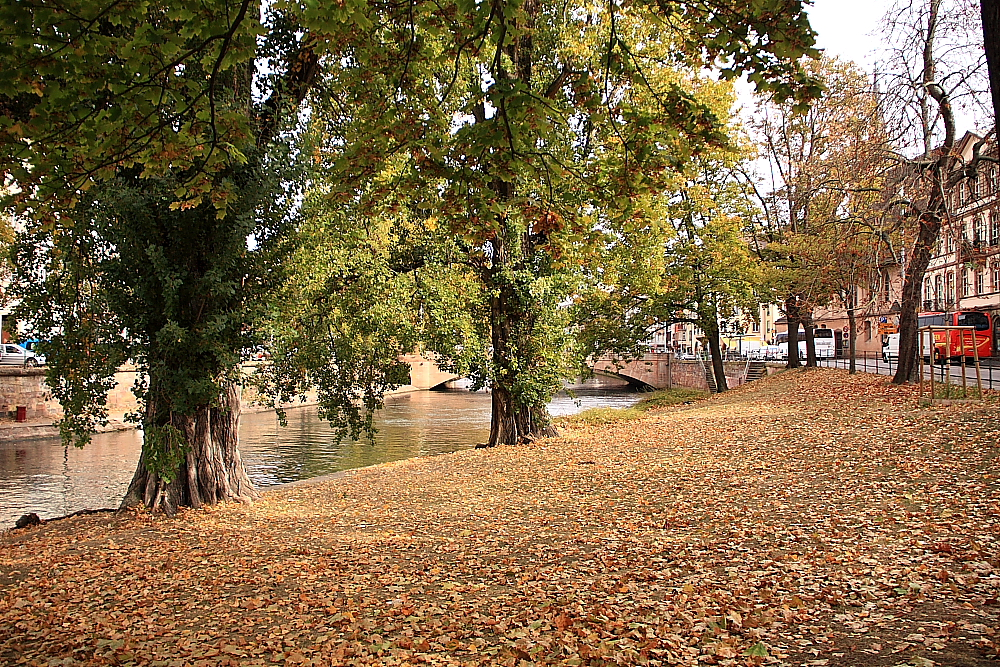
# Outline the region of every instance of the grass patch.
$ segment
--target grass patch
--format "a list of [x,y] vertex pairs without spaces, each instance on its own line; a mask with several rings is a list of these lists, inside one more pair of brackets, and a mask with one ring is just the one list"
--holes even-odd
[[643,397],[637,404],[628,408],[592,408],[577,414],[561,418],[557,421],[568,423],[583,423],[599,425],[640,419],[650,410],[699,400],[710,396],[709,392],[697,389],[683,388],[674,388],[652,392]]
[[642,399],[632,408],[644,412],[654,409],[703,399],[710,397],[710,392],[703,390],[688,388],[675,388],[655,391],[649,394]]
[[633,407],[627,408],[592,408],[573,415],[558,418],[554,421],[565,423],[582,423],[599,425],[635,420],[644,416],[644,412]]
[[[974,381],[971,381],[964,390],[961,384],[947,384],[939,382],[934,382],[934,399],[944,399],[948,400],[963,399],[972,399],[980,401],[985,397],[980,394],[979,390]],[[930,399],[930,382],[924,382],[924,399]]]

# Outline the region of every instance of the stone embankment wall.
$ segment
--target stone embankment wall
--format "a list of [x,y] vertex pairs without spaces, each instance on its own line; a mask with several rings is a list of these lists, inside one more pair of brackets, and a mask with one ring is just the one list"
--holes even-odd
[[[673,385],[678,386],[708,391],[709,389],[705,373],[706,369],[710,369],[710,362],[706,360],[703,364],[696,361],[687,361],[671,360],[670,374]],[[729,388],[734,388],[743,384],[745,379],[746,362],[724,362],[724,368]]]
[[[705,370],[710,368],[710,362],[677,360],[672,354],[656,353],[647,353],[638,358],[621,360],[613,357],[603,357],[593,362],[591,367],[597,373],[621,377],[633,383],[643,384],[658,389],[681,387],[705,390],[709,388]],[[744,383],[747,366],[745,361],[723,362],[728,386],[733,388]]]
[[[58,420],[62,415],[62,409],[59,403],[53,396],[52,391],[45,382],[45,368],[0,367],[0,418],[8,417],[14,420],[18,407],[25,407],[27,420],[32,422]],[[107,405],[111,418],[120,420],[126,414],[135,410],[138,404],[131,390],[135,382],[137,373],[133,368],[124,367],[115,374],[116,383],[109,393]]]
[[672,360],[670,372],[672,385],[677,386],[708,391],[709,389],[703,366],[696,361],[682,361]]
[[[0,418],[14,419],[18,406],[25,407],[27,420],[31,422],[56,420],[62,416],[62,409],[44,380],[45,368],[0,367]],[[418,355],[404,355],[403,360],[411,364],[411,384],[402,386],[393,393],[400,393],[428,389],[457,378],[454,374],[441,371],[434,362]],[[137,372],[133,367],[124,366],[115,375],[116,384],[108,396],[108,411],[113,420],[121,420],[127,413],[136,411],[137,403],[131,390],[136,380]],[[243,389],[243,412],[254,412],[268,409],[255,402],[256,396],[251,386]],[[295,402],[288,406],[316,404],[316,392],[310,392],[304,402]],[[244,374],[248,376],[255,372],[256,361],[243,365]]]
[[7,417],[13,419],[19,406],[25,407],[27,419],[33,421],[58,418],[61,414],[61,408],[52,396],[51,391],[44,382],[45,370],[40,368],[0,367],[0,417]]

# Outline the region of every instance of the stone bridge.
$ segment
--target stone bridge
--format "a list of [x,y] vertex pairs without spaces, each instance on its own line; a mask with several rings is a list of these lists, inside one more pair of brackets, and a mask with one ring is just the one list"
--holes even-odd
[[[664,353],[648,353],[637,359],[625,360],[612,357],[602,357],[591,365],[594,373],[622,378],[633,384],[658,389],[681,387],[710,390],[706,375],[706,367],[708,363],[695,360],[677,360],[673,355]],[[729,387],[733,388],[746,383],[746,363],[741,361],[723,362]]]
[[[633,384],[643,385],[657,389],[670,388],[673,384],[671,355],[664,353],[648,353],[637,359],[625,360],[609,357],[604,357],[595,361],[591,366],[595,373],[623,378]],[[675,366],[679,362],[673,362]]]
[[416,389],[421,390],[427,390],[435,388],[460,378],[458,375],[441,370],[435,361],[416,354],[402,355],[401,360],[409,363],[411,367],[410,376],[410,384],[400,388],[403,391]]

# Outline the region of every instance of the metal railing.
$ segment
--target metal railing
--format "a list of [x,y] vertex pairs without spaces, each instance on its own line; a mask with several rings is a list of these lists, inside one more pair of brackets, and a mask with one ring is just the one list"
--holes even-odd
[[[898,367],[898,360],[892,357],[887,360],[883,359],[881,354],[876,352],[858,352],[855,359],[857,371],[892,376]],[[955,363],[951,363],[946,360],[930,364],[924,361],[922,365],[923,378],[928,379],[933,371],[936,383],[948,381],[961,385],[961,366],[956,358]],[[1000,389],[1000,359],[983,359],[980,363],[981,382],[984,389]],[[818,366],[849,369],[849,359],[839,357],[828,359],[818,359]],[[966,368],[967,379],[976,382],[975,370]]]

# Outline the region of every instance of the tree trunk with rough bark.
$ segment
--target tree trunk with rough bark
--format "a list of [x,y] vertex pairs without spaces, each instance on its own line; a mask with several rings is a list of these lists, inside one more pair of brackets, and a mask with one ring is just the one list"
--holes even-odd
[[920,220],[918,235],[907,268],[903,288],[899,324],[899,351],[898,366],[892,382],[896,384],[902,384],[916,379],[918,352],[918,313],[920,305],[923,280],[942,226],[940,218],[928,212]]
[[926,202],[917,212],[918,234],[906,269],[902,295],[899,330],[899,364],[892,380],[893,384],[903,384],[916,379],[919,343],[917,338],[918,320],[924,277],[941,230],[942,223],[947,214],[947,197],[961,173],[954,173],[957,159],[953,154],[957,133],[953,112],[947,92],[935,80],[934,44],[940,0],[931,0],[923,52],[923,80],[927,93],[921,100],[932,99],[936,102],[945,130],[944,140],[935,157],[927,144],[925,157],[934,159],[931,166],[922,167],[920,185],[929,190]]
[[[719,319],[718,312],[714,305],[706,305],[703,300],[703,313],[698,322],[708,340],[708,350],[711,357],[712,375],[715,379],[715,390],[720,394],[729,390],[729,384],[726,380],[726,367],[722,360],[722,342],[719,330]],[[699,292],[699,298],[703,298]]]
[[[518,282],[534,277],[534,261],[547,240],[545,234],[532,234],[531,228],[519,230],[513,220],[505,219],[501,223],[501,231],[490,243],[491,250],[490,267],[483,276],[490,292],[490,317],[493,373],[492,384],[492,408],[490,438],[486,446],[513,445],[541,437],[550,437],[559,435],[550,422],[545,404],[537,401],[537,392],[522,392],[527,383],[524,378],[532,373],[538,353],[535,337],[539,303],[534,303],[527,286]],[[513,70],[506,65],[499,67],[496,77],[510,84],[515,82],[531,90],[535,52],[532,29],[541,7],[533,0],[527,0],[524,5],[526,25],[518,26],[523,31],[504,48]],[[500,202],[510,202],[516,196],[516,185],[508,180],[497,180],[491,188]],[[502,107],[490,120],[486,118],[482,109],[478,109],[477,122],[504,123],[507,111]]]
[[[492,293],[490,300],[490,318],[493,367],[491,429],[487,446],[518,444],[538,437],[553,437],[559,434],[550,423],[545,404],[533,404],[524,400],[518,388],[525,383],[524,375],[532,372],[536,345],[534,339],[537,316],[533,311],[533,303],[523,301],[529,298],[529,290],[516,284],[517,276],[524,268],[523,253],[532,251],[530,241],[516,232],[500,235],[492,241],[492,267],[488,274],[488,284]],[[518,248],[512,248],[511,235],[521,240]]]
[[145,442],[137,468],[120,509],[142,505],[154,511],[161,510],[171,516],[182,506],[197,508],[226,500],[249,501],[259,496],[245,470],[238,447],[238,437],[241,408],[239,387],[230,382],[220,396],[218,405],[202,407],[190,416],[167,412],[165,423],[161,423],[163,412],[153,399],[149,399],[144,427],[147,441],[152,440],[151,434],[175,433],[179,438],[172,442],[167,455],[172,463],[157,473],[153,458],[163,458],[163,449],[154,455],[151,442]]
[[726,377],[721,348],[720,333],[717,321],[713,327],[712,319],[706,322],[705,330],[709,345],[713,375],[715,379],[717,392],[722,393],[728,391],[728,385]]
[[856,355],[856,342],[857,338],[856,321],[856,311],[853,306],[847,309],[849,336],[848,344],[849,346],[849,374],[857,374]]
[[786,319],[788,324],[787,335],[787,342],[788,344],[786,368],[791,369],[799,368],[800,366],[798,343],[798,332],[801,321],[800,310],[797,297],[789,297],[785,303],[785,307]]
[[818,365],[815,343],[815,324],[810,313],[803,318],[804,322],[804,333],[806,345],[806,368],[816,368]]

